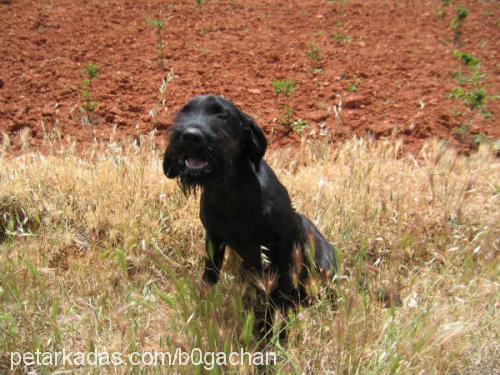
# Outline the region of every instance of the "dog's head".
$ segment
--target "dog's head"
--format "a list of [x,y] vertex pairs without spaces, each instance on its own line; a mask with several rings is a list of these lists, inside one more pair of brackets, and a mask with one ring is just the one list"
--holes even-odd
[[210,95],[200,95],[193,98],[180,110],[171,129],[170,142],[165,152],[163,164],[164,172],[168,178],[179,178],[182,189],[186,192],[198,186],[203,186],[210,181],[215,181],[226,176],[231,168],[236,168],[243,163],[251,163],[257,171],[267,146],[267,142],[263,132],[248,115],[239,110],[233,103],[221,97]]

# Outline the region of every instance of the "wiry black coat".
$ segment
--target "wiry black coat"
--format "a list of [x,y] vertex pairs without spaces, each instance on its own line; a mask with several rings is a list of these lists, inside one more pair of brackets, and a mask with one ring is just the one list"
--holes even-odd
[[230,102],[220,97],[206,95],[195,97],[184,106],[177,116],[172,131],[170,143],[165,153],[163,167],[168,178],[178,178],[182,188],[186,193],[201,187],[200,218],[206,230],[206,245],[207,255],[203,277],[204,281],[214,285],[218,280],[227,244],[242,257],[244,269],[254,275],[260,275],[263,270],[263,252],[270,262],[269,268],[276,276],[276,282],[270,296],[274,306],[284,309],[304,298],[300,282],[304,281],[311,269],[332,275],[336,270],[335,250],[308,219],[294,210],[287,191],[263,158],[267,145],[264,134],[251,118]]

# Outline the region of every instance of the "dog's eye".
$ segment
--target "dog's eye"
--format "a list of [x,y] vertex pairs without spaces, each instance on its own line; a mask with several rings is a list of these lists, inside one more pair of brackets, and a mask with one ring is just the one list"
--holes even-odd
[[191,103],[189,103],[183,107],[180,111],[182,113],[186,113],[191,112],[193,108],[193,104]]
[[224,108],[218,103],[216,102],[212,103],[211,103],[206,107],[206,111],[208,114],[215,115],[220,115],[225,114]]

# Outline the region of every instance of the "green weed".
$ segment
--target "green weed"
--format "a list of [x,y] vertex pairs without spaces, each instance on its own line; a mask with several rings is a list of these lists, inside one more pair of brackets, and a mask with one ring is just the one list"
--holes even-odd
[[321,58],[321,50],[319,46],[315,43],[311,43],[309,46],[309,48],[306,54],[312,61],[316,63],[320,62]]
[[347,91],[353,93],[358,92],[361,81],[357,76],[354,76],[354,77],[350,82],[347,87]]
[[484,88],[475,88],[469,91],[464,90],[458,87],[453,90],[447,94],[447,98],[461,100],[464,104],[472,110],[479,110],[483,108],[487,100],[487,96],[486,92]]
[[497,96],[490,96],[482,85],[487,75],[481,71],[480,60],[472,55],[466,52],[455,50],[452,53],[454,57],[462,62],[467,68],[469,72],[468,76],[462,71],[452,73],[452,76],[460,86],[447,93],[447,97],[450,99],[455,99],[460,101],[472,111],[477,111],[484,117],[491,117],[491,113],[487,110],[486,105],[488,101],[497,100]]
[[308,126],[308,122],[307,120],[299,119],[297,120],[296,120],[292,123],[292,127],[296,133],[301,134],[306,127]]
[[156,37],[155,49],[157,54],[158,64],[161,68],[164,68],[164,51],[165,45],[162,38],[162,30],[164,29],[165,25],[164,21],[160,19],[151,18],[147,18],[146,23],[150,26],[154,28]]
[[92,83],[94,79],[98,77],[98,69],[96,65],[92,63],[88,63],[85,68],[85,73],[87,78],[82,81],[82,92],[81,94],[83,103],[80,109],[82,116],[82,120],[85,124],[89,124],[93,122],[93,118],[92,113],[98,108],[100,104],[98,101],[92,100]]
[[331,39],[340,44],[351,43],[352,41],[352,37],[349,35],[338,32],[340,33],[333,34]]
[[465,138],[469,135],[470,129],[470,125],[468,124],[461,124],[461,125],[457,127],[454,131],[454,134],[461,138]]
[[463,23],[467,17],[470,11],[466,8],[461,6],[457,6],[456,11],[456,15],[453,17],[451,21],[450,26],[454,33],[454,41],[457,45],[460,41],[460,37],[461,39],[462,33]]
[[348,91],[352,93],[354,93],[358,91],[358,87],[357,83],[353,82],[351,82],[347,87],[347,91]]
[[438,8],[436,15],[437,15],[437,18],[442,19],[444,18],[446,14],[445,9],[450,3],[452,1],[448,0],[443,0],[441,4]]
[[478,147],[483,144],[488,145],[492,143],[492,141],[490,137],[486,134],[482,132],[472,135],[472,141],[475,146]]
[[286,103],[284,106],[281,121],[282,125],[290,125],[293,114],[293,110],[290,104],[290,95],[295,91],[296,85],[296,81],[288,79],[284,79],[282,80],[277,80],[272,82],[272,84],[275,94],[279,96],[280,94],[286,98]]
[[480,60],[477,58],[466,52],[455,50],[453,50],[452,53],[453,57],[462,61],[467,67],[474,68],[480,68]]

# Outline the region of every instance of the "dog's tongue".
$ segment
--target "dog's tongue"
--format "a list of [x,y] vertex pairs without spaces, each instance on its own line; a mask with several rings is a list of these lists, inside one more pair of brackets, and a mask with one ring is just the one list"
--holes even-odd
[[186,166],[191,169],[195,170],[199,170],[202,169],[207,166],[207,162],[200,159],[194,158],[189,158],[187,159],[186,160]]

